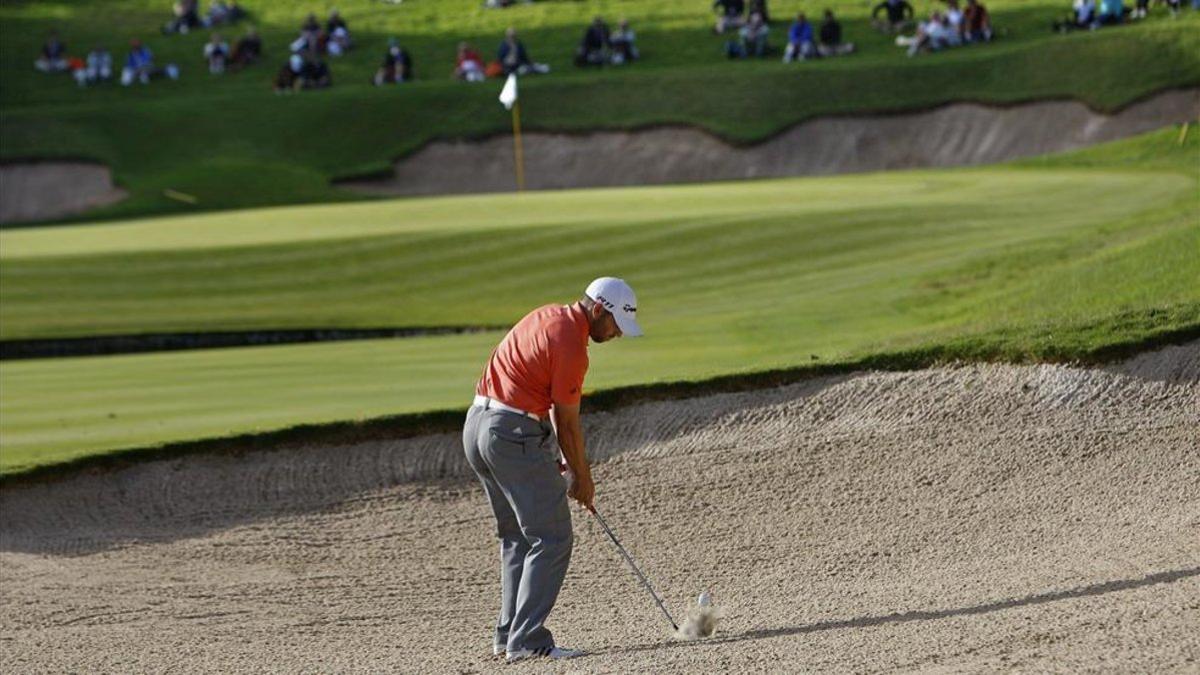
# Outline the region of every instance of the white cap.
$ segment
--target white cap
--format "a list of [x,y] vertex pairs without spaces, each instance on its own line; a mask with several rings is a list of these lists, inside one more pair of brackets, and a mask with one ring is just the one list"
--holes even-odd
[[622,279],[611,277],[601,277],[591,282],[585,292],[586,296],[595,301],[611,313],[624,336],[635,337],[644,335],[636,319],[637,303],[635,294],[630,286]]

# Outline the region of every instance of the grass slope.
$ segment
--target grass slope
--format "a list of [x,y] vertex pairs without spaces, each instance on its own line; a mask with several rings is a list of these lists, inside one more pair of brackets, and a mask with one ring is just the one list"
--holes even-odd
[[[448,80],[456,42],[468,38],[490,54],[506,25],[520,27],[533,55],[555,67],[552,76],[527,79],[523,88],[525,122],[530,129],[583,130],[674,123],[700,126],[735,142],[758,141],[808,117],[857,111],[914,109],[964,99],[1003,103],[1054,97],[1077,98],[1099,109],[1112,109],[1167,87],[1200,84],[1200,15],[1186,11],[1179,20],[1153,19],[1134,26],[1066,36],[1050,35],[1047,24],[1065,8],[1052,0],[1004,0],[989,4],[1004,37],[992,45],[910,60],[867,25],[868,5],[855,0],[834,0],[818,7],[793,0],[773,2],[777,41],[782,39],[785,18],[802,8],[815,15],[827,5],[839,12],[860,52],[852,57],[786,66],[775,61],[730,63],[720,56],[721,39],[706,32],[711,20],[704,0],[537,2],[502,11],[482,9],[476,0],[413,0],[396,7],[360,0],[339,3],[362,47],[333,65],[336,87],[293,97],[273,97],[267,84],[310,3],[291,0],[248,2],[268,42],[268,59],[255,69],[215,79],[204,72],[198,56],[206,34],[157,36],[166,4],[157,0],[95,0],[77,2],[7,2],[0,6],[0,160],[34,157],[86,157],[110,164],[132,198],[87,216],[97,218],[358,199],[331,186],[330,179],[387,169],[390,161],[435,138],[480,136],[508,131],[509,118],[495,100],[499,85],[470,86]],[[47,28],[59,26],[68,45],[78,52],[99,41],[117,47],[133,36],[145,37],[161,59],[185,65],[182,81],[129,89],[110,87],[80,91],[66,78],[35,74],[29,65]],[[628,15],[638,32],[646,60],[624,70],[580,71],[570,66],[570,56],[585,22],[597,12],[611,18]],[[400,35],[415,56],[420,82],[402,88],[376,89],[366,84],[388,35]],[[167,187],[198,196],[196,207],[172,201],[161,194]],[[927,1],[915,3],[922,14],[936,5]]]
[[[760,182],[719,186],[583,191],[540,195],[394,201],[355,206],[342,226],[324,208],[259,211],[244,226],[214,227],[209,217],[0,233],[0,323],[7,337],[121,331],[296,325],[510,323],[537,303],[571,300],[590,276],[618,273],[635,283],[648,338],[595,347],[589,390],[817,365],[839,364],[902,351],[968,358],[1064,359],[1200,326],[1200,167],[1196,135],[1180,147],[1176,128],[1082,153],[1009,167]],[[5,363],[0,368],[0,474],[124,448],[296,425],[461,407],[498,333],[418,339]],[[99,235],[109,248],[90,256],[85,249]]]

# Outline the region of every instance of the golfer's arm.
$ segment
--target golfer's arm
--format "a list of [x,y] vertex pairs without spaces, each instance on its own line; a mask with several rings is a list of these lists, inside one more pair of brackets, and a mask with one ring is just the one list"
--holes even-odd
[[561,405],[555,404],[551,411],[551,416],[560,448],[569,467],[577,476],[590,476],[590,467],[587,460],[584,439],[581,427],[579,405]]

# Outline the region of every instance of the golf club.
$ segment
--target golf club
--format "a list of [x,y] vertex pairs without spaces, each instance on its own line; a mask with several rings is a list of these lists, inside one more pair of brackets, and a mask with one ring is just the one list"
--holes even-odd
[[646,577],[639,569],[629,553],[621,544],[613,532],[599,513],[594,507],[588,507],[602,528],[615,545],[643,585],[653,598],[672,626],[673,630],[678,631],[679,627],[666,608],[663,602],[653,589]]

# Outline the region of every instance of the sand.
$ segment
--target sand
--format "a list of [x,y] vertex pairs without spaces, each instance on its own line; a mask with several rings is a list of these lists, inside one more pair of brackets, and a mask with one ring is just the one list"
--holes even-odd
[[98,164],[83,162],[44,161],[44,162],[0,163],[0,224],[7,224],[60,218],[80,214],[92,209],[119,201],[128,195],[125,191],[114,186],[109,168]]
[[[630,132],[601,132],[584,134],[526,133],[524,139],[527,187],[541,189],[660,184],[848,173],[908,168],[977,165],[1080,148],[1097,143],[1124,138],[1200,117],[1200,89],[1167,91],[1110,115],[1094,112],[1078,101],[1045,101],[1002,107],[957,103],[915,113],[818,118],[802,123],[763,143],[738,148],[695,128],[666,127]],[[515,189],[512,136],[500,135],[481,141],[437,141],[395,163],[393,174],[382,178],[344,181],[338,185],[368,194],[407,195],[507,191]]]
[[8,672],[146,672],[216,670],[231,672],[722,671],[1030,671],[1197,672],[1200,668],[1200,341],[1106,367],[975,365],[822,378],[776,389],[639,405],[586,417],[600,505],[608,521],[677,615],[707,589],[725,613],[716,637],[692,642],[673,641],[664,620],[594,522],[576,510],[576,555],[551,625],[562,644],[594,652],[568,664],[538,663],[504,666],[490,655],[490,632],[498,591],[496,545],[485,497],[468,475],[455,434],[341,447],[307,447],[158,461],[0,491],[0,659]]

